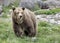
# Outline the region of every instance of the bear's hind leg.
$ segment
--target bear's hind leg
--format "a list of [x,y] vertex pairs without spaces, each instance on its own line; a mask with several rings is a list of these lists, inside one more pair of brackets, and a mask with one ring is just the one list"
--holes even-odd
[[35,37],[36,33],[35,35],[35,31],[33,27],[29,27],[28,29],[28,33],[29,37]]

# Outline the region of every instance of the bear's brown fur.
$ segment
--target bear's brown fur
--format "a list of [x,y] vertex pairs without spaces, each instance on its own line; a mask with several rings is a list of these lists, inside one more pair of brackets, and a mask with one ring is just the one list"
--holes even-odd
[[19,7],[15,8],[11,8],[13,9],[12,15],[13,27],[14,31],[16,35],[17,36],[21,36],[26,35],[27,36],[34,37],[36,34],[36,21],[35,14],[29,10],[25,8]]

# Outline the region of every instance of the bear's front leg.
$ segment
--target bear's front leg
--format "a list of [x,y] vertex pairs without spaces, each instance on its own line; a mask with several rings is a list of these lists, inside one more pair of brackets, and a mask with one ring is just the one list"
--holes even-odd
[[22,29],[19,25],[15,24],[13,24],[14,32],[17,37],[22,37],[24,33]]
[[19,25],[19,30],[18,28],[19,32],[19,36],[22,37],[23,37],[24,33],[24,31]]

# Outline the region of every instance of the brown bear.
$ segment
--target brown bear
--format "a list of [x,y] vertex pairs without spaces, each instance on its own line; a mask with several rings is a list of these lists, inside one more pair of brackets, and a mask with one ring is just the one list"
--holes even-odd
[[18,36],[22,37],[24,35],[31,37],[37,36],[36,35],[36,25],[37,27],[36,23],[36,19],[35,14],[26,8],[20,7],[15,7],[17,8],[13,7],[12,10],[13,10],[12,15],[13,27],[14,31],[17,37]]

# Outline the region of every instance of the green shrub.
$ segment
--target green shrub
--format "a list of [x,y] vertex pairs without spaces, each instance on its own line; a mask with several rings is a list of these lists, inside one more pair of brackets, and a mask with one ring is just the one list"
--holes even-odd
[[36,12],[34,13],[38,15],[41,14],[48,14],[46,15],[58,13],[60,12],[60,8],[55,8],[57,9],[48,10],[44,9],[41,9],[33,12]]

